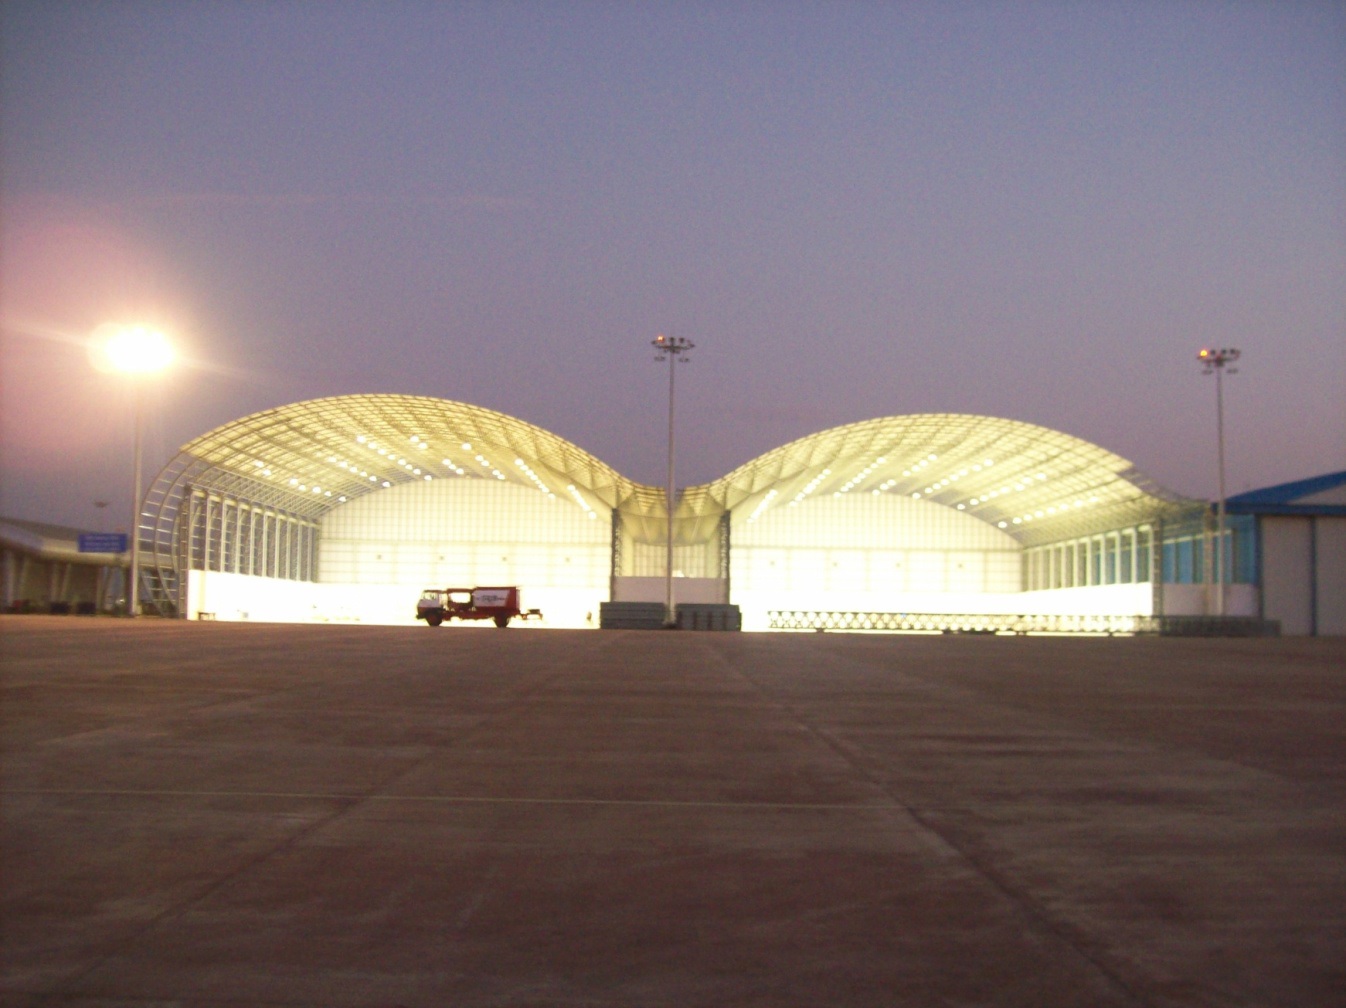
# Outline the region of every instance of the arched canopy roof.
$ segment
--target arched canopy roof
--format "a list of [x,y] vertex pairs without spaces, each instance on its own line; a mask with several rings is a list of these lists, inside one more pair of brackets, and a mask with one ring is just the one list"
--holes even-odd
[[866,493],[896,493],[962,510],[1008,532],[1027,546],[1151,520],[1197,504],[1164,491],[1139,473],[1130,462],[1095,444],[1052,429],[1009,419],[963,414],[916,414],[873,419],[825,430],[774,449],[713,482],[687,491],[680,506],[685,522],[706,519],[727,509],[749,520],[771,508],[796,505],[812,497]]
[[160,477],[160,483],[188,481],[312,519],[355,497],[399,484],[436,479],[484,478],[513,482],[596,509],[616,507],[640,497],[638,486],[592,455],[549,431],[508,415],[469,404],[429,397],[388,394],[342,396],[299,402],[247,416],[217,428],[188,443]]

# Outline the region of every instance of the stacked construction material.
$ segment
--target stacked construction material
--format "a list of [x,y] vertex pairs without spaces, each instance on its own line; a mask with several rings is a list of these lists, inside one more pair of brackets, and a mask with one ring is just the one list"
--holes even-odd
[[600,629],[662,629],[665,624],[665,605],[659,602],[601,602],[600,607]]

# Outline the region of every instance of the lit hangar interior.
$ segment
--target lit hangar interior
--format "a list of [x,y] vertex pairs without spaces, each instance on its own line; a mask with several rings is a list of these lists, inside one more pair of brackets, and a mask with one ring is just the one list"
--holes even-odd
[[[412,623],[417,596],[424,588],[520,585],[528,607],[542,608],[545,627],[594,627],[602,601],[663,601],[667,526],[664,489],[635,483],[580,447],[533,424],[486,408],[432,397],[369,394],[333,397],[291,404],[232,421],[185,444],[145,493],[140,528],[145,598],[166,615],[252,620]],[[872,419],[822,431],[772,450],[715,481],[679,490],[674,515],[674,583],[677,602],[731,602],[741,608],[744,629],[768,629],[774,612],[805,610],[931,613],[1181,614],[1209,612],[1211,536],[1208,504],[1166,492],[1103,447],[1048,428],[1009,419],[959,414],[922,414]],[[1251,615],[1256,605],[1241,527],[1232,519],[1226,537],[1226,612]]]

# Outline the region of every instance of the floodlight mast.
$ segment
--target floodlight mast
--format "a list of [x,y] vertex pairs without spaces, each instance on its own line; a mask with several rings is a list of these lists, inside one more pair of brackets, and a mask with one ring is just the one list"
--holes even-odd
[[1216,540],[1215,554],[1216,616],[1226,616],[1225,593],[1225,561],[1226,491],[1225,464],[1223,392],[1222,383],[1226,367],[1231,375],[1237,373],[1237,368],[1230,366],[1240,358],[1240,350],[1233,348],[1204,348],[1196,355],[1203,368],[1203,374],[1215,373],[1217,396],[1217,432],[1218,490]]
[[665,579],[666,583],[665,608],[665,625],[670,628],[676,625],[675,607],[673,587],[673,560],[675,489],[675,441],[674,400],[676,363],[688,361],[690,352],[696,345],[683,337],[670,337],[660,334],[651,342],[656,350],[656,362],[669,361],[668,435],[666,508],[667,514]]
[[162,333],[140,326],[121,326],[111,325],[99,330],[108,332],[98,348],[110,369],[125,374],[132,385],[134,420],[132,519],[129,535],[127,598],[127,616],[136,618],[139,614],[140,535],[144,409],[144,380],[168,368],[175,361],[174,347]]

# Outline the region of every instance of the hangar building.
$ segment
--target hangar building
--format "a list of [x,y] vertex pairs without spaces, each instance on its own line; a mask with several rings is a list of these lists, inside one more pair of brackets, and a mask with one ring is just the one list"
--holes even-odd
[[[142,597],[150,611],[198,619],[412,623],[416,597],[423,588],[517,583],[549,627],[592,627],[605,601],[664,601],[667,526],[664,489],[636,483],[577,446],[537,426],[486,408],[435,398],[397,395],[348,395],[291,404],[226,423],[184,446],[152,483],[141,506]],[[825,430],[776,448],[715,481],[679,491],[674,512],[674,586],[678,603],[733,603],[741,609],[744,629],[804,628],[824,620],[908,614],[1029,614],[1060,619],[1062,629],[1125,629],[1138,617],[1199,616],[1217,611],[1214,510],[1210,503],[1165,492],[1107,449],[1058,431],[1010,419],[957,414],[882,417]],[[1222,549],[1226,614],[1280,620],[1287,634],[1346,634],[1346,472],[1231,497]],[[2,524],[4,608],[41,606],[46,594],[54,611],[104,610],[122,582],[117,556],[79,556],[72,546],[78,532],[10,521]]]

